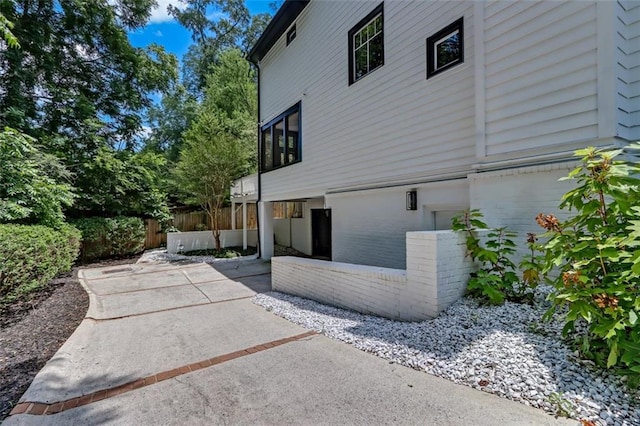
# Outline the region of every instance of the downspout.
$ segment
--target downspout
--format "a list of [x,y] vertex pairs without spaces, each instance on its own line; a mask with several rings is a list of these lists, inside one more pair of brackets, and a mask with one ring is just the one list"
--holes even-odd
[[257,170],[258,178],[258,189],[257,187],[258,194],[256,204],[257,240],[257,258],[260,259],[262,255],[261,252],[260,227],[260,213],[259,204],[261,200],[261,142],[260,107],[261,102],[260,79],[260,68],[258,63],[249,58],[249,61],[254,65],[257,72],[257,114],[258,118],[257,123],[257,141],[258,147],[257,152],[258,172]]

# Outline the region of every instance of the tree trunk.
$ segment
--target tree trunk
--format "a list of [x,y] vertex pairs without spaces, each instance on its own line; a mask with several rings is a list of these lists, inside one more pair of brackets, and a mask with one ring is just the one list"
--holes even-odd
[[221,249],[220,234],[221,234],[220,230],[215,230],[215,229],[211,232],[213,232],[214,239],[215,241],[216,251],[218,251],[218,253]]

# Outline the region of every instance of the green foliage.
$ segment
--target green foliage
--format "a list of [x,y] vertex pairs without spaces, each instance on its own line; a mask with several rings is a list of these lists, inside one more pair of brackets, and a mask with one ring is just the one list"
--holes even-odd
[[177,59],[155,44],[142,49],[131,45],[127,33],[145,25],[156,2],[148,0],[83,1],[78,0],[0,1],[0,13],[14,24],[12,31],[21,44],[21,49],[0,49],[0,118],[0,126],[9,126],[34,136],[44,142],[44,135],[64,137],[66,150],[75,151],[89,130],[86,125],[87,120],[100,123],[99,132],[112,147],[133,144],[141,128],[141,115],[151,102],[150,94],[156,90],[165,90],[171,81],[177,79]]
[[213,111],[203,110],[193,124],[191,128],[186,134],[186,143],[174,173],[177,184],[184,192],[183,199],[188,202],[196,202],[208,213],[212,220],[214,237],[216,241],[216,249],[220,249],[220,219],[221,210],[227,197],[231,183],[241,176],[246,165],[248,155],[241,144],[228,132],[224,129],[217,115]]
[[76,178],[79,196],[71,211],[74,216],[109,215],[130,215],[152,217],[161,221],[166,220],[169,216],[166,198],[165,181],[166,177],[165,158],[161,155],[146,151],[137,153],[126,151],[115,151],[106,147],[98,148],[96,155],[92,158],[85,160]]
[[114,257],[121,257],[135,254],[141,252],[144,248],[145,236],[146,236],[144,223],[142,219],[134,217],[121,217],[110,218],[94,217],[75,220],[73,223],[82,233],[82,250],[81,257],[83,262],[87,262],[99,259]]
[[25,297],[30,293],[46,285],[46,283],[58,274],[70,270],[78,254],[80,243],[80,232],[74,227],[65,224],[56,229],[39,225],[32,226],[11,224],[0,225],[0,291],[0,305]]
[[54,156],[43,153],[37,148],[35,139],[7,127],[0,135],[0,223],[6,223],[41,224],[55,227],[60,226],[64,223],[63,207],[71,205],[73,200],[72,187],[64,181],[69,178],[69,174]]
[[524,285],[519,286],[520,296],[523,299],[529,298],[531,301],[534,293],[527,293],[526,288],[534,288],[541,282],[541,273],[543,266],[544,256],[537,254],[543,250],[540,244],[537,241],[538,239],[535,233],[527,233],[527,246],[529,250],[529,254],[522,259],[517,268],[522,271],[522,281]]
[[[526,300],[530,294],[527,290],[527,285],[521,283],[516,273],[516,267],[510,257],[514,255],[516,245],[513,240],[517,235],[505,228],[490,229],[482,220],[483,216],[476,208],[462,213],[453,219],[453,230],[466,234],[466,244],[469,257],[480,264],[480,269],[472,274],[469,280],[467,290],[469,294],[489,304],[502,304],[506,299],[520,302]],[[478,235],[478,230],[488,230],[484,243]]]
[[179,161],[174,171],[175,182],[182,194],[182,200],[187,203],[197,203],[209,214],[213,227],[212,231],[216,244],[216,248],[220,250],[220,211],[228,197],[229,188],[234,180],[255,170],[255,148],[256,132],[255,121],[256,107],[255,86],[251,77],[252,71],[237,49],[229,49],[221,55],[220,63],[213,68],[205,94],[197,116],[184,136],[184,144]]
[[6,19],[4,15],[0,13],[0,40],[4,40],[10,48],[19,48],[20,46],[17,38],[13,35],[12,30],[14,26],[13,23]]
[[197,113],[198,103],[196,99],[192,94],[188,93],[182,85],[173,85],[171,89],[162,94],[161,104],[150,107],[148,113],[147,118],[152,131],[145,142],[145,149],[150,151],[164,154],[169,162],[177,162],[182,147],[183,137],[184,133],[190,126]]
[[567,221],[561,221],[553,215],[539,214],[535,219],[548,232],[543,236],[549,239],[545,246],[546,254],[543,273],[560,273],[549,280],[555,289],[550,297],[555,303],[546,316],[551,316],[560,305],[568,309],[562,312],[566,320],[565,333],[573,332],[577,323],[586,324],[587,332],[582,336],[580,350],[584,355],[607,367],[620,367],[635,377],[636,383],[640,383],[640,309],[640,178],[640,167],[636,161],[615,160],[625,151],[588,148],[574,153],[581,158],[581,165],[570,172],[566,179],[576,180],[577,187],[564,195],[560,207],[575,212]]
[[[183,60],[185,67],[183,79],[186,87],[193,94],[200,97],[205,90],[208,78],[214,66],[218,64],[221,53],[227,50],[239,47],[242,51],[243,57],[247,54],[271,19],[270,14],[266,13],[251,16],[244,0],[185,0],[186,7],[180,9],[174,6],[168,6],[169,13],[175,17],[180,24],[190,31],[195,44],[191,45]],[[208,19],[213,13],[217,19]]]

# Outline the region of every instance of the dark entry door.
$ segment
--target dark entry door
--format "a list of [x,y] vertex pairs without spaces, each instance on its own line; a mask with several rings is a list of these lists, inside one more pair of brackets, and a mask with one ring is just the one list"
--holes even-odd
[[325,258],[331,260],[331,209],[311,209],[312,227],[312,255],[315,257]]

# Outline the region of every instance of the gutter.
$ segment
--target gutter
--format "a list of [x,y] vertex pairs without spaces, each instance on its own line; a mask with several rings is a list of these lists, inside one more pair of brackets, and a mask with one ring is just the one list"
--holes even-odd
[[258,148],[257,151],[257,162],[258,170],[257,168],[258,182],[256,207],[257,241],[257,258],[260,259],[261,257],[260,222],[260,213],[259,204],[261,200],[261,142],[260,144],[261,136],[260,109],[261,101],[260,78],[260,70],[259,63],[254,61],[251,57],[246,57],[252,65],[253,64],[257,72],[257,139]]

